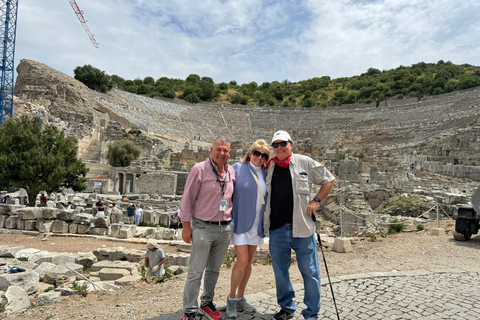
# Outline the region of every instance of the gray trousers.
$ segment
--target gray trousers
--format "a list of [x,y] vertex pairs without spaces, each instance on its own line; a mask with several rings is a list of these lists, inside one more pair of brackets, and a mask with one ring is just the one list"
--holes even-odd
[[189,262],[188,273],[185,284],[183,300],[184,312],[189,313],[197,312],[198,308],[198,298],[202,277],[204,273],[204,286],[201,298],[202,303],[213,301],[215,288],[219,275],[219,270],[223,262],[233,234],[233,222],[227,225],[210,225],[198,219],[192,218],[191,224],[192,232],[191,253]]

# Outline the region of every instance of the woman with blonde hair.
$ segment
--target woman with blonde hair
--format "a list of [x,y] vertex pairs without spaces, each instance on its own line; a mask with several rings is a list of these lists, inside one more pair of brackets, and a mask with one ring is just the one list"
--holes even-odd
[[227,316],[234,319],[237,315],[237,311],[255,312],[255,307],[246,301],[244,297],[244,292],[252,270],[252,263],[256,250],[257,246],[263,244],[263,239],[265,236],[263,227],[265,203],[266,199],[266,172],[263,168],[270,158],[271,148],[265,140],[261,139],[254,142],[250,147],[241,163],[235,163],[233,166],[236,178],[234,187],[232,216],[235,223],[234,226],[233,243],[235,247],[236,257],[236,263],[232,269],[231,282],[231,290],[227,300]]

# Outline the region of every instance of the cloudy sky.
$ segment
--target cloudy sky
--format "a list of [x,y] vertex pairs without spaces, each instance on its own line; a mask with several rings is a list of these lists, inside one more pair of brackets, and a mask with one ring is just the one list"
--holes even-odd
[[114,0],[76,0],[100,46],[97,50],[90,41],[67,0],[19,0],[15,62],[15,66],[23,58],[39,61],[72,76],[74,67],[90,64],[111,75],[116,74],[126,79],[153,77],[185,78],[192,73],[210,77],[217,83],[236,79],[237,83],[282,81],[287,79],[293,82],[323,76],[334,78],[361,74],[371,67],[384,70],[420,62],[450,61],[456,64],[480,65],[480,0],[380,0],[376,1],[358,0]]

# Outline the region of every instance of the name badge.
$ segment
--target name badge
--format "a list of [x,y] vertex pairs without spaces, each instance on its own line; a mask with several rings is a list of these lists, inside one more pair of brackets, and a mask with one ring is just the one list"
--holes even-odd
[[220,203],[220,211],[225,211],[226,209],[227,204],[226,200],[221,200]]

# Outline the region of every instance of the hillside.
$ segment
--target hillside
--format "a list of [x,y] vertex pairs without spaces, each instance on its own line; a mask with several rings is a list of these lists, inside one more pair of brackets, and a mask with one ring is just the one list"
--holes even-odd
[[[474,88],[438,95],[397,100],[388,100],[366,104],[361,103],[325,108],[288,108],[267,106],[260,108],[251,106],[204,103],[192,104],[176,99],[153,99],[116,89],[111,90],[105,94],[92,91],[76,80],[43,64],[34,61],[22,60],[19,66],[15,93],[18,98],[15,103],[15,115],[27,114],[39,116],[65,130],[80,141],[79,155],[86,161],[101,162],[108,142],[127,137],[143,144],[144,156],[155,156],[162,150],[170,149],[175,152],[182,150],[188,141],[190,148],[208,147],[213,139],[220,134],[226,134],[240,148],[258,138],[269,139],[275,130],[283,129],[291,132],[297,152],[308,154],[319,159],[332,161],[337,166],[340,160],[352,157],[364,163],[388,170],[387,164],[403,167],[408,157],[424,161],[436,161],[434,171],[452,171],[454,176],[464,177],[469,175],[477,180],[477,173],[464,166],[479,166],[477,154],[480,150],[480,130],[478,115],[480,89]],[[130,135],[131,128],[140,128],[141,136]],[[436,167],[450,165],[457,166],[447,169]],[[399,159],[395,163],[390,159]]]

